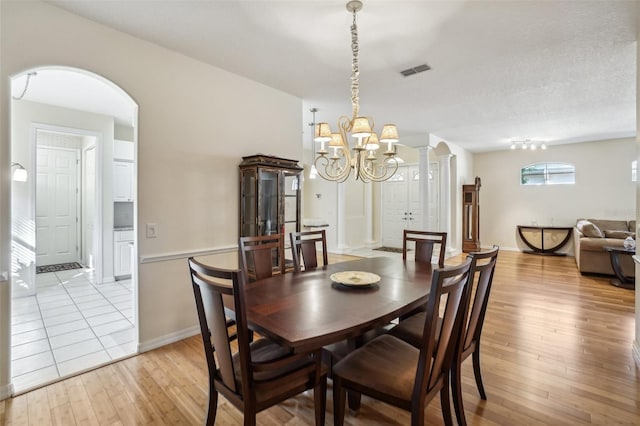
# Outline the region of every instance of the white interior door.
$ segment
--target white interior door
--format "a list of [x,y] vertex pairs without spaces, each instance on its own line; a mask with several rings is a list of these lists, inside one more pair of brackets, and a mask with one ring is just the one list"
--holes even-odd
[[77,185],[78,179],[78,151],[63,149],[43,147],[37,147],[36,203],[36,266],[78,261],[78,203]]
[[405,167],[400,167],[394,176],[382,184],[382,246],[387,247],[402,248],[403,233],[409,216],[407,207],[408,199],[407,183],[408,177],[408,169]]
[[407,202],[406,206],[408,213],[408,217],[406,223],[406,229],[417,230],[423,230],[421,223],[422,214],[421,207],[420,184],[419,166],[409,166],[407,172]]

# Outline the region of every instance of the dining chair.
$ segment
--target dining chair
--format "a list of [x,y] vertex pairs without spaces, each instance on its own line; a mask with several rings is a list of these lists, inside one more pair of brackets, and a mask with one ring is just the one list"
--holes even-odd
[[[255,425],[257,413],[309,389],[314,389],[315,425],[324,425],[326,402],[326,371],[321,362],[320,350],[307,353],[294,353],[289,349],[265,338],[250,342],[245,310],[244,291],[245,278],[240,271],[220,269],[203,264],[190,257],[188,261],[209,375],[209,396],[206,425],[213,425],[216,417],[218,393],[222,393],[226,399],[244,413],[244,425]],[[237,350],[235,354],[229,339],[229,330],[226,326],[225,301],[232,303],[237,329]]]
[[[449,401],[449,373],[462,322],[462,313],[467,285],[470,273],[471,259],[457,266],[436,269],[433,275],[422,335],[423,344],[419,349],[400,339],[388,334],[377,337],[352,353],[333,366],[334,425],[342,426],[344,422],[346,390],[358,392],[411,412],[411,424],[415,426],[423,425],[425,405],[439,393],[445,424],[452,425],[452,420]],[[437,325],[441,303],[444,304],[444,313],[439,329]]]
[[415,242],[415,261],[428,263],[432,263],[432,257],[434,249],[434,245],[438,244],[439,248],[438,267],[443,268],[445,259],[447,232],[418,231],[405,229],[403,233],[403,260],[407,260],[408,242]]
[[239,246],[241,266],[245,275],[249,281],[255,281],[271,277],[275,273],[283,274],[285,271],[284,248],[284,238],[283,234],[274,234],[265,236],[247,236],[239,238]]
[[459,425],[466,426],[466,420],[463,405],[461,379],[461,363],[471,355],[476,383],[481,399],[487,400],[482,378],[480,364],[480,340],[498,256],[499,247],[495,245],[491,249],[483,252],[473,252],[469,254],[473,261],[473,280],[475,291],[469,291],[469,297],[468,319],[463,325],[455,360],[451,371],[452,375],[451,382],[455,413]]
[[[468,258],[472,261],[470,282],[474,286],[469,288],[466,301],[465,318],[456,351],[455,361],[452,366],[451,376],[451,382],[454,405],[457,420],[460,425],[466,425],[463,405],[461,383],[461,363],[473,354],[473,367],[477,388],[482,399],[486,401],[486,395],[483,384],[480,366],[480,340],[499,249],[496,245],[491,249],[483,252],[475,252],[469,253]],[[421,327],[425,320],[425,312],[419,312],[404,320],[390,330],[389,334],[405,341],[417,347],[422,345]],[[438,325],[442,324],[440,319]]]
[[320,230],[316,231],[296,232],[290,232],[291,247],[292,249],[294,272],[301,272],[301,259],[305,270],[314,269],[318,267],[317,243],[321,243],[323,266],[328,264],[328,258],[326,236],[326,230]]

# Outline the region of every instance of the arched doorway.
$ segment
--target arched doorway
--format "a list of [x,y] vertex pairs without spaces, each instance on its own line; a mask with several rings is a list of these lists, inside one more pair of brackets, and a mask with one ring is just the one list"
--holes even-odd
[[[62,67],[43,67],[28,70],[12,78],[11,127],[12,168],[26,171],[26,182],[12,181],[11,190],[12,237],[11,241],[12,325],[12,382],[14,391],[19,393],[135,353],[138,340],[135,297],[136,279],[135,263],[127,259],[132,268],[127,275],[115,276],[117,226],[122,216],[126,216],[130,237],[135,246],[135,172],[137,133],[137,105],[124,90],[105,78],[81,69]],[[114,197],[114,160],[127,161],[132,172],[130,176],[131,198],[118,204]],[[118,141],[128,144],[128,158],[119,158]]]

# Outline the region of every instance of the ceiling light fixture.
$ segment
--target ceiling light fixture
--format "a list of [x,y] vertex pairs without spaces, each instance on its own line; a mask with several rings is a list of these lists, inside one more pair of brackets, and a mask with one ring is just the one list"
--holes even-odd
[[510,149],[514,150],[519,147],[523,150],[527,150],[528,149],[533,151],[540,147],[541,150],[545,150],[548,148],[544,142],[537,143],[528,139],[524,140],[518,141],[511,141]]
[[[359,63],[358,56],[359,50],[356,17],[356,13],[362,9],[362,1],[349,1],[346,5],[347,10],[353,14],[353,22],[350,28],[351,32],[352,65],[351,80],[351,91],[352,113],[351,118],[342,115],[338,120],[339,133],[332,133],[328,123],[316,123],[314,141],[322,143],[314,162],[320,177],[330,181],[344,182],[350,175],[353,169],[356,180],[381,182],[386,180],[395,174],[398,168],[398,163],[393,144],[399,141],[397,127],[393,124],[384,125],[379,137],[374,131],[374,121],[371,117],[360,116],[359,107]],[[379,154],[380,142],[387,143],[387,150]],[[348,138],[349,133],[355,140],[353,148],[349,147]],[[326,142],[333,152],[328,152],[325,146]]]

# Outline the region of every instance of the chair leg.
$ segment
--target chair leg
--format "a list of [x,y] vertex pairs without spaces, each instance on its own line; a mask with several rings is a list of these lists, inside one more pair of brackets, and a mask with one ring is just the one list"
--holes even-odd
[[327,380],[325,375],[324,377],[314,388],[314,395],[315,417],[315,422],[316,426],[324,426],[325,422],[326,404],[326,400]]
[[357,392],[351,391],[349,391],[347,395],[348,395],[348,405],[350,409],[356,412],[360,410],[361,404],[361,394]]
[[485,400],[487,399],[485,391],[483,384],[480,366],[480,355],[479,346],[477,346],[473,353],[473,366],[475,378],[477,386],[481,399]]
[[333,400],[334,422],[334,426],[343,426],[344,422],[346,397],[346,390],[342,387],[341,380],[338,378],[334,377],[333,382]]
[[215,389],[213,384],[211,384],[209,395],[209,402],[207,411],[206,426],[214,426],[217,410],[218,393]]
[[449,377],[448,373],[445,377],[445,382],[440,392],[441,406],[444,421],[445,425],[449,426],[453,426],[453,422],[451,414],[450,400],[449,393],[450,390]]
[[453,397],[454,409],[456,416],[457,421],[460,426],[466,426],[466,421],[463,404],[461,385],[461,363],[456,360],[453,367],[451,371],[451,383],[452,393]]

